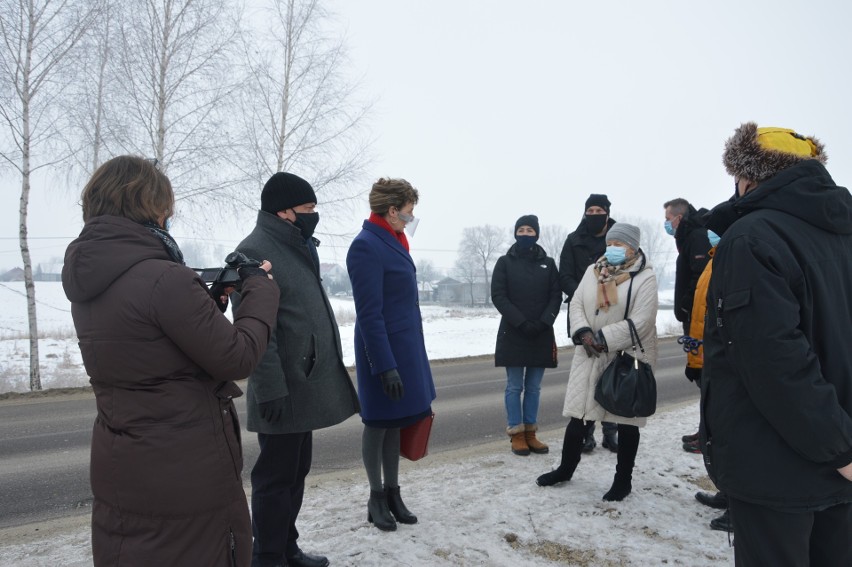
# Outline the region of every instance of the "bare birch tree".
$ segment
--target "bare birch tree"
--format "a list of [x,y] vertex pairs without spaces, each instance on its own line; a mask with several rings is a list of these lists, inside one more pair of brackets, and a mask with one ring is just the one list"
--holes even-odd
[[160,168],[169,175],[177,200],[191,206],[203,205],[208,212],[230,199],[229,191],[234,185],[234,176],[228,165],[232,148],[236,143],[229,118],[233,110],[233,99],[238,81],[236,60],[241,17],[230,0],[136,0],[116,3],[122,10],[114,33],[116,70],[113,76],[117,86],[127,98],[121,102],[123,128],[115,143],[116,150],[157,159]]
[[464,229],[459,253],[461,258],[466,258],[475,263],[483,276],[485,284],[485,295],[486,303],[490,303],[490,282],[492,270],[497,260],[505,251],[508,243],[505,229],[492,225],[482,225]]
[[347,63],[345,47],[341,39],[327,37],[324,30],[331,18],[319,0],[270,0],[268,12],[264,20],[267,28],[244,43],[247,76],[241,101],[246,143],[245,178],[256,193],[270,176],[277,171],[289,171],[304,177],[312,184],[321,200],[323,214],[331,216],[349,210],[345,205],[364,193],[369,186],[356,183],[369,162],[369,144],[364,135],[365,120],[371,104],[360,102],[357,97],[357,85],[344,76]]
[[548,225],[541,227],[541,233],[539,236],[538,244],[544,249],[547,255],[555,259],[558,266],[561,252],[568,234],[570,231],[565,227],[561,225]]
[[65,0],[0,0],[0,39],[3,43],[0,54],[0,112],[7,133],[0,155],[21,179],[21,194],[19,206],[19,240],[23,264],[28,311],[30,358],[30,390],[41,390],[35,290],[28,239],[27,223],[32,173],[62,162],[66,156],[58,153],[53,142],[57,133],[59,101],[66,84],[58,79],[71,53],[91,24],[100,9],[100,3]]

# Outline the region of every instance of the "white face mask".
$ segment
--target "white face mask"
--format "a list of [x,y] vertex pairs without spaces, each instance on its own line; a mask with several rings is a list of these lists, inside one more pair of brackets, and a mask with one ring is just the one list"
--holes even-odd
[[413,237],[416,231],[420,219],[412,215],[408,215],[400,211],[398,215],[401,220],[406,223],[404,230],[409,236]]

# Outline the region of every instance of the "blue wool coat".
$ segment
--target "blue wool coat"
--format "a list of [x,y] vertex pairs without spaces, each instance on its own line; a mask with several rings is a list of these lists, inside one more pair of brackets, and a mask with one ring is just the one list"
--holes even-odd
[[[427,412],[436,396],[434,384],[425,347],[414,263],[408,252],[387,230],[365,220],[361,233],[353,240],[347,255],[347,267],[351,282],[356,311],[355,340],[356,371],[362,418],[365,422],[401,420]],[[379,374],[395,368],[400,373],[405,393],[401,400],[393,402],[384,394]]]

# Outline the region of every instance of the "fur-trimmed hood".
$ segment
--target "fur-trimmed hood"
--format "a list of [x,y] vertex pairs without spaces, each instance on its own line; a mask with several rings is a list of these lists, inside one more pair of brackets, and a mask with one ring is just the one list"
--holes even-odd
[[742,178],[760,182],[769,179],[781,171],[803,161],[813,159],[825,164],[827,160],[823,145],[814,137],[806,137],[788,129],[769,127],[758,128],[757,123],[749,122],[741,125],[726,143],[723,155],[723,163],[728,173],[736,178]]

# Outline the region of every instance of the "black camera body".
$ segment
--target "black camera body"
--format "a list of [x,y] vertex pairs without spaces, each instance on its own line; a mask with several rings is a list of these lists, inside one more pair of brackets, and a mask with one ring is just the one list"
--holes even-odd
[[262,262],[248,257],[240,251],[234,251],[225,258],[225,266],[221,268],[192,268],[206,284],[211,287],[215,285],[222,288],[227,287],[234,287],[239,291],[242,281],[239,275],[239,269],[245,267],[260,267]]

